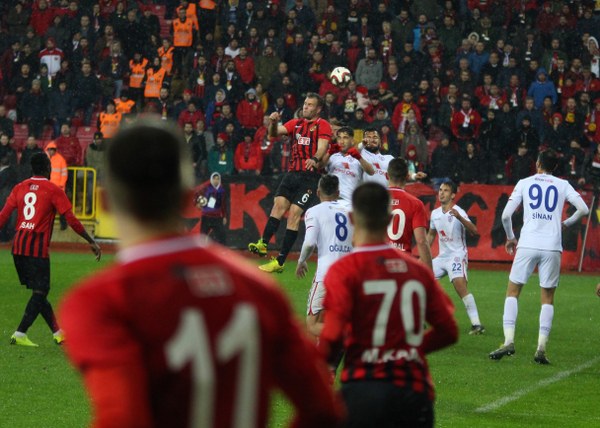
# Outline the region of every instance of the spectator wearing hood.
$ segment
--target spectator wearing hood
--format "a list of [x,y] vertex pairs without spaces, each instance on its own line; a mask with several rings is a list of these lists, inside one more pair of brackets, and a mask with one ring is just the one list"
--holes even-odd
[[217,172],[222,175],[229,175],[234,171],[233,152],[229,144],[229,136],[223,132],[217,135],[216,142],[209,152],[208,157],[208,170],[210,174]]
[[557,100],[557,94],[555,86],[553,82],[547,79],[547,74],[545,68],[539,68],[536,75],[536,80],[530,86],[528,92],[528,96],[533,97],[535,107],[539,109],[542,107],[544,98],[548,96],[552,99],[553,104],[556,104]]
[[226,193],[221,181],[221,175],[217,172],[213,172],[209,180],[200,185],[195,195],[195,200],[196,206],[202,210],[201,217],[201,225],[200,230],[202,234],[209,236],[215,241],[226,246],[227,204]]
[[262,125],[264,113],[265,113],[260,103],[257,98],[257,91],[253,88],[251,88],[246,91],[244,100],[240,101],[237,107],[236,114],[241,127],[245,129],[256,130]]

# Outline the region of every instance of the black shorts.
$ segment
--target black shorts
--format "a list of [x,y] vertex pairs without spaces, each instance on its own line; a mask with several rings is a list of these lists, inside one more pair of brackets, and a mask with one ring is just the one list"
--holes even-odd
[[433,402],[423,393],[417,393],[408,388],[401,388],[389,382],[383,381],[358,381],[344,383],[341,390],[348,414],[345,428],[358,428],[367,427],[390,428],[402,427],[425,428],[430,428],[434,426]]
[[297,171],[292,171],[285,174],[276,192],[276,196],[281,196],[285,198],[291,203],[301,207],[304,211],[313,205],[317,198],[317,189],[320,175],[313,172]]
[[30,289],[47,293],[50,288],[50,259],[46,258],[16,255],[13,254],[13,258],[15,267],[21,284]]

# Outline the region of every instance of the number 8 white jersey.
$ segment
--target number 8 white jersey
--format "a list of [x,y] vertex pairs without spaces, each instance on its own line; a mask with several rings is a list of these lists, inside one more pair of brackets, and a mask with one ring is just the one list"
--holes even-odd
[[575,206],[577,198],[581,201],[581,197],[567,181],[548,174],[537,174],[525,179],[520,180],[515,187],[509,201],[518,204],[523,203],[523,215],[524,223],[518,243],[518,248],[526,248],[556,251],[562,251],[562,215],[565,199]]
[[317,268],[314,280],[318,282],[323,280],[330,266],[340,258],[352,250],[352,242],[353,228],[348,215],[348,205],[339,201],[324,201],[306,211],[305,217],[306,233],[303,245],[317,246],[318,256]]

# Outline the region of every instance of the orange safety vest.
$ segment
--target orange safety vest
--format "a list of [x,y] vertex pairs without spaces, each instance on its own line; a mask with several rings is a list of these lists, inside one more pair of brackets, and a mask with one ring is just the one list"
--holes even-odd
[[199,4],[200,9],[214,10],[216,7],[216,3],[212,0],[201,0]]
[[183,23],[181,20],[177,19],[172,22],[173,28],[173,45],[176,47],[192,47],[193,37],[194,24],[191,20],[187,19]]
[[105,113],[101,113],[99,117],[100,123],[100,130],[105,138],[111,138],[117,131],[122,118],[122,114],[118,112],[111,114]]
[[119,98],[115,98],[114,100],[116,108],[116,112],[123,114],[127,114],[131,112],[132,109],[136,102],[130,99],[126,101],[123,101]]
[[173,66],[173,57],[174,47],[170,46],[166,51],[162,46],[158,50],[158,55],[161,59],[161,63],[163,69],[164,68],[168,74],[170,74]]
[[137,64],[131,59],[129,63],[130,71],[130,75],[129,88],[141,88],[143,80],[145,76],[146,68],[148,61],[147,59],[143,58],[141,63]]
[[67,164],[65,159],[62,155],[57,152],[51,158],[48,154],[48,150],[46,153],[50,159],[51,167],[51,172],[49,181],[55,184],[63,190],[65,190],[68,177],[68,173]]
[[[190,20],[191,20],[194,25],[194,29],[199,30],[199,26],[196,11],[196,4],[193,3],[189,3],[186,12],[186,18]],[[176,10],[177,14],[182,7],[183,6],[179,6]]]
[[146,84],[144,92],[144,97],[149,98],[158,98],[160,94],[160,90],[166,73],[165,69],[161,67],[158,71],[154,72],[154,69],[147,69],[147,77]]

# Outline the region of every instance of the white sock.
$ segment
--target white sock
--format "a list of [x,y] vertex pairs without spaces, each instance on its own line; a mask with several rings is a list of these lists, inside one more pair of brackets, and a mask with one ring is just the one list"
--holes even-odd
[[473,294],[467,294],[462,300],[465,306],[468,315],[472,325],[481,325],[475,300]]
[[58,330],[52,334],[54,335],[52,336],[57,336],[62,334],[62,330],[60,329]]
[[552,324],[554,312],[554,308],[553,305],[547,304],[543,304],[541,308],[539,321],[540,325],[539,329],[538,346],[537,350],[545,351]]
[[25,337],[26,335],[27,334],[22,332],[16,331],[15,330],[14,336],[17,337],[22,338],[20,337]]
[[507,297],[505,301],[503,319],[503,327],[505,339],[504,346],[514,343],[514,339],[518,309],[518,301],[516,297]]

